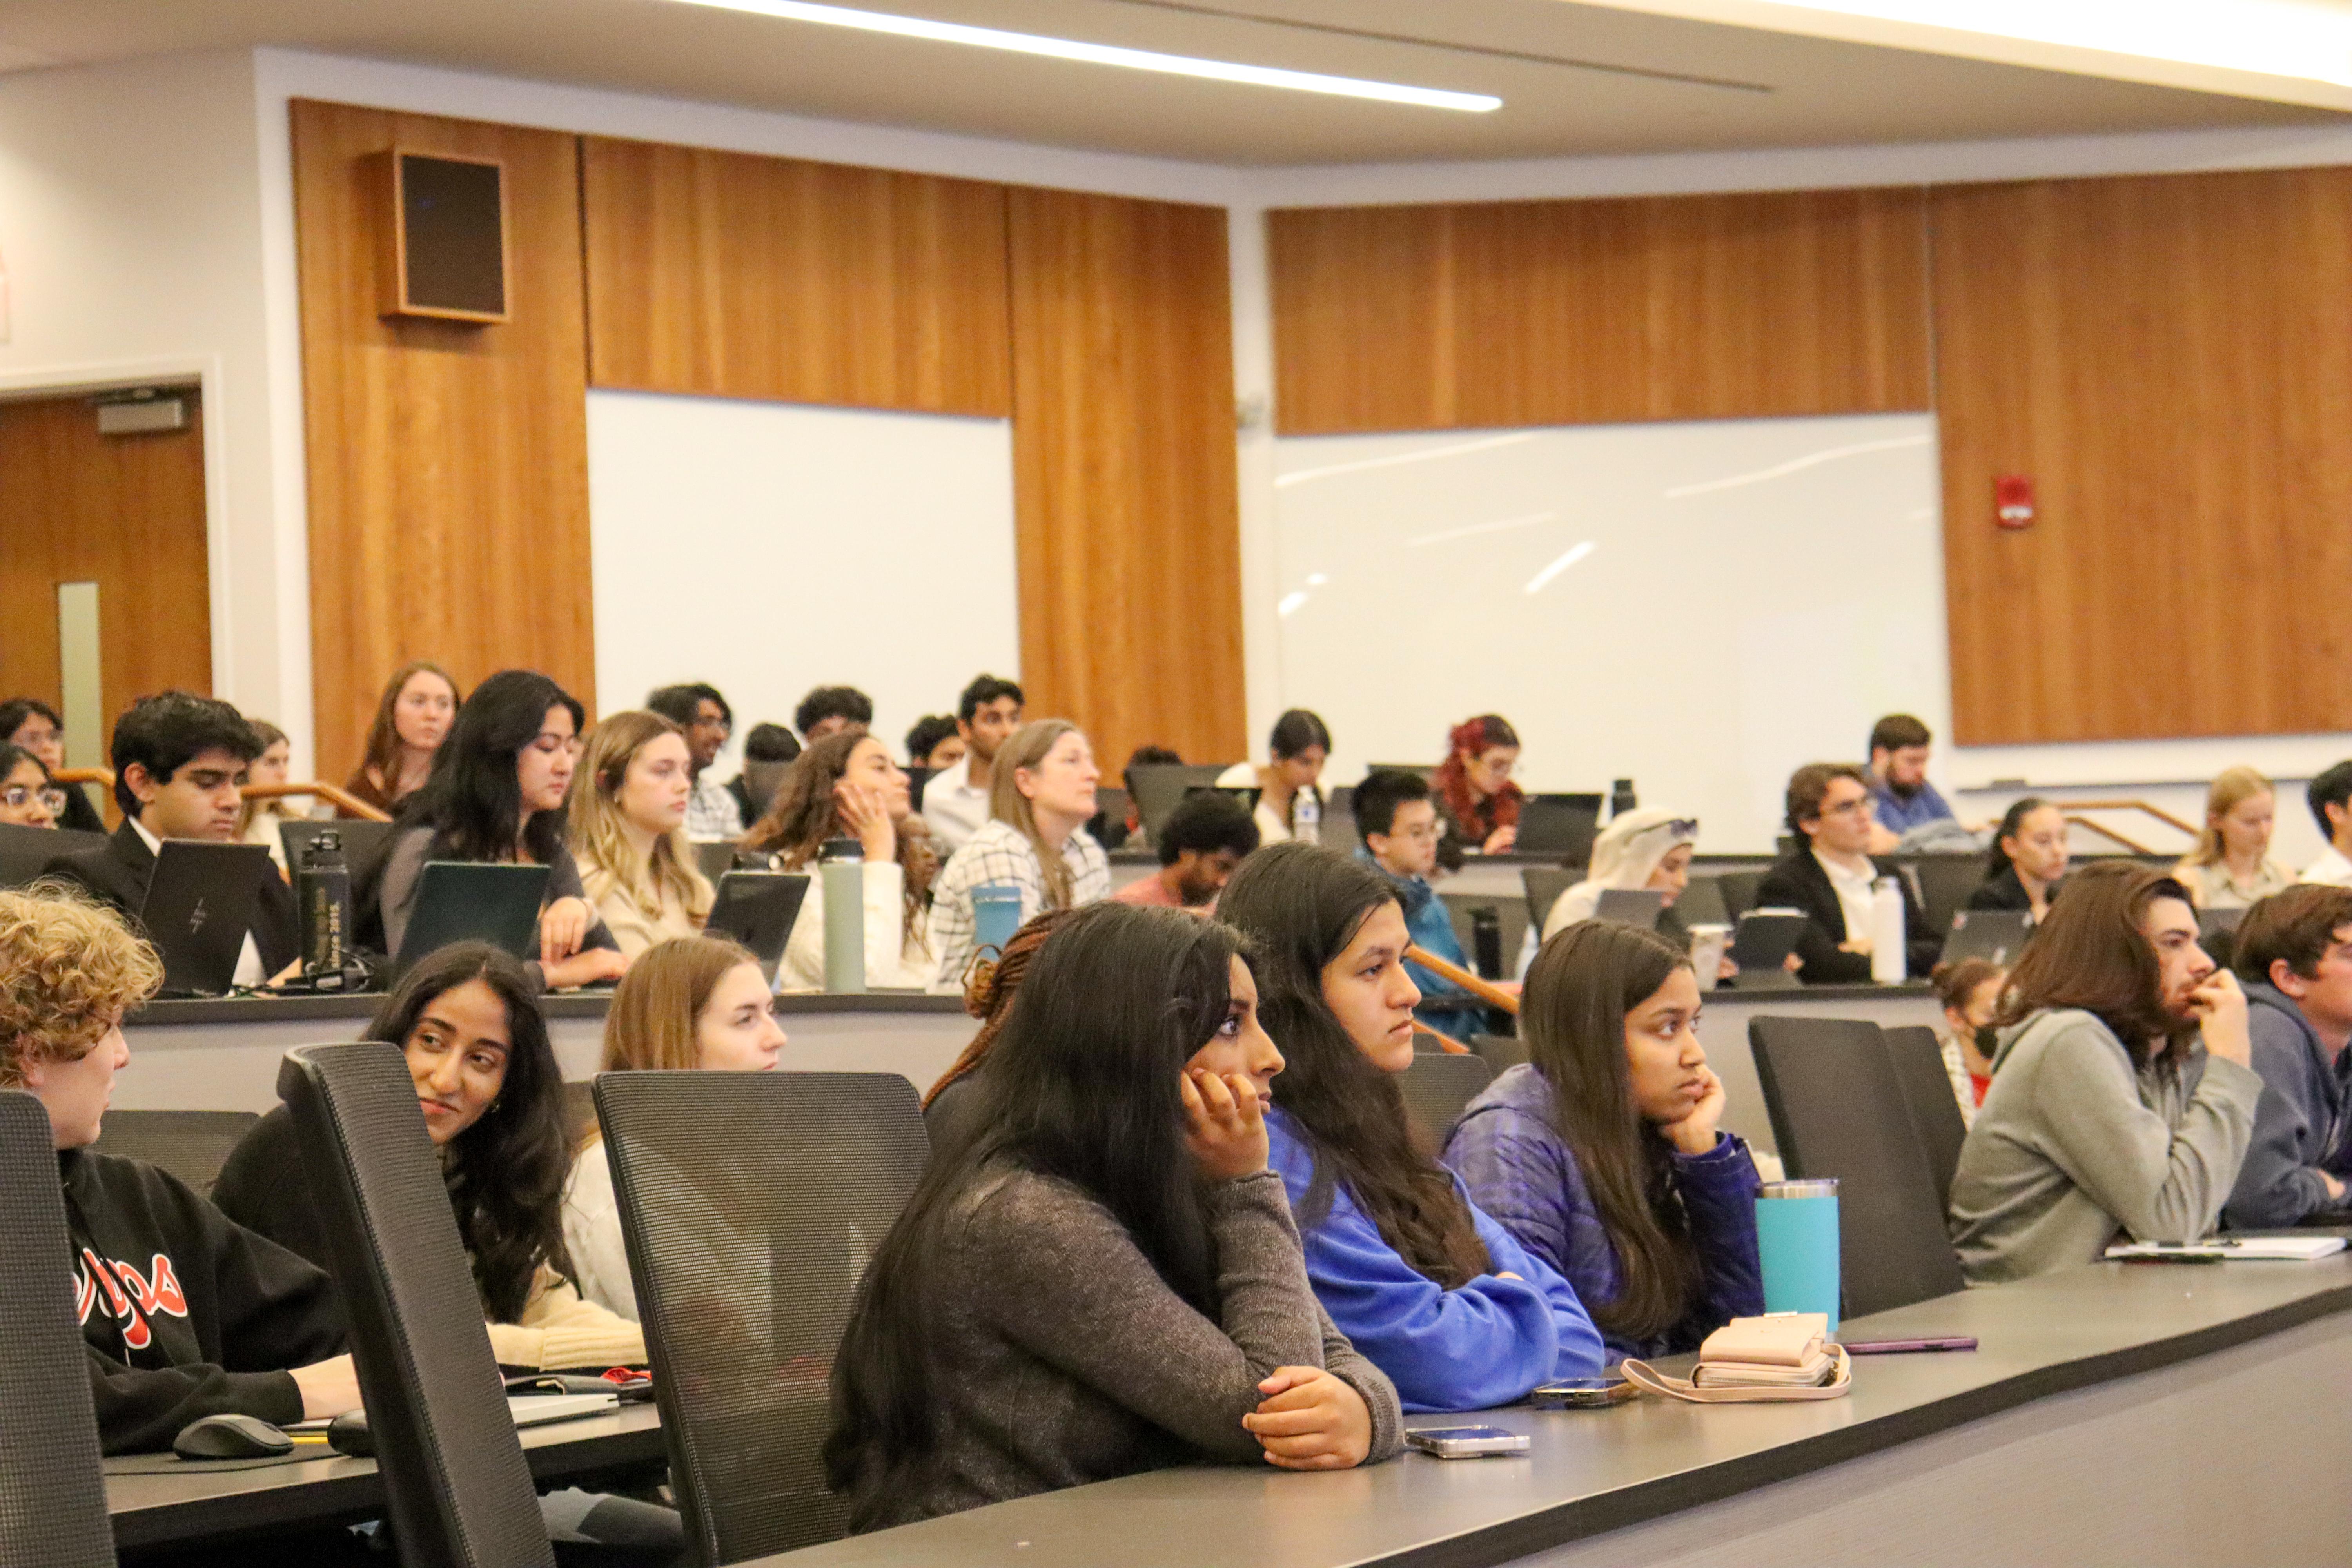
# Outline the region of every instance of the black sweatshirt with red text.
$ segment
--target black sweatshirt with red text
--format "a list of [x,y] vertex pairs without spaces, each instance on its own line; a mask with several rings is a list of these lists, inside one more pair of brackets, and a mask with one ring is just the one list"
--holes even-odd
[[72,1275],[103,1449],[108,1454],[161,1450],[191,1421],[216,1414],[245,1414],[282,1425],[301,1419],[302,1397],[288,1370],[330,1358],[346,1349],[346,1329],[327,1276],[300,1258],[235,1223],[176,1178],[144,1162],[73,1149],[58,1154],[73,1254]]

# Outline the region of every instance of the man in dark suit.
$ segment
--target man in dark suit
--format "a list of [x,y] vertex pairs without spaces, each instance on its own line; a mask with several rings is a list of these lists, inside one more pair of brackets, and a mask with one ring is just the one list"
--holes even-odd
[[[235,842],[243,785],[249,764],[263,750],[252,729],[231,704],[175,690],[139,700],[117,721],[110,746],[116,800],[126,819],[105,844],[56,858],[44,871],[71,881],[136,920],[143,907],[160,842],[168,839]],[[266,878],[236,976],[238,984],[257,984],[273,977],[299,958],[298,911],[293,891],[274,873]]]
[[[1799,769],[1790,778],[1786,795],[1787,822],[1802,847],[1775,864],[1759,885],[1755,905],[1796,908],[1810,918],[1797,948],[1802,981],[1810,984],[1868,983],[1872,977],[1870,912],[1876,869],[1867,852],[1874,819],[1867,775],[1855,764],[1811,763]],[[1895,878],[1905,909],[1906,973],[1922,978],[1933,968],[1940,949],[1906,879]]]

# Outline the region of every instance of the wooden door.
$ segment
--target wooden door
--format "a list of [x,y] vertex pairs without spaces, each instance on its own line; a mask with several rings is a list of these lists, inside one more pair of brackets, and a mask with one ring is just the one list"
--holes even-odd
[[31,695],[57,707],[61,700],[57,587],[62,583],[97,582],[104,730],[134,698],[173,687],[209,694],[212,681],[209,584],[201,407],[194,388],[176,390],[189,412],[184,428],[131,435],[100,435],[96,407],[87,395],[0,404],[0,698]]

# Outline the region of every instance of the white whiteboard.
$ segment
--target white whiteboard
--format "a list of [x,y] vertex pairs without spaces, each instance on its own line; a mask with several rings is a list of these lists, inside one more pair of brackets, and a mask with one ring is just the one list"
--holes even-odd
[[1769,852],[1788,773],[1808,760],[1862,760],[1871,722],[1888,710],[1914,711],[1942,737],[1949,731],[1936,422],[1927,414],[1281,439],[1276,457],[1283,702],[1320,711],[1334,733],[1334,780],[1350,782],[1368,762],[1438,762],[1450,724],[1487,710],[1507,716],[1525,742],[1520,780],[1528,789],[1596,790],[1631,775],[1643,801],[1698,815],[1704,852]]
[[725,693],[737,716],[737,744],[755,721],[790,722],[794,704],[814,685],[854,684],[876,701],[875,730],[898,755],[906,729],[925,713],[952,712],[958,692],[978,672],[1016,676],[1019,650],[1010,425],[1004,421],[596,390],[588,395],[589,469],[598,695],[605,712],[638,706],[656,686],[706,679]]

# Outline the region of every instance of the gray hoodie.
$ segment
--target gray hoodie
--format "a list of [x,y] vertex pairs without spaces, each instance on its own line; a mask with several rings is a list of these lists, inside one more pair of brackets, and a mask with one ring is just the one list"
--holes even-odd
[[2095,1260],[2120,1232],[2138,1240],[2185,1241],[2211,1233],[2246,1153],[2263,1080],[2248,1068],[2210,1056],[2199,1045],[2177,1066],[2168,1054],[2137,1071],[2118,1037],[2089,1011],[2052,1009],[2035,1013],[2002,1034],[1990,1087],[1964,1142],[1950,1193],[1950,1230],[1965,1273],[1972,1285],[2005,1281]]

